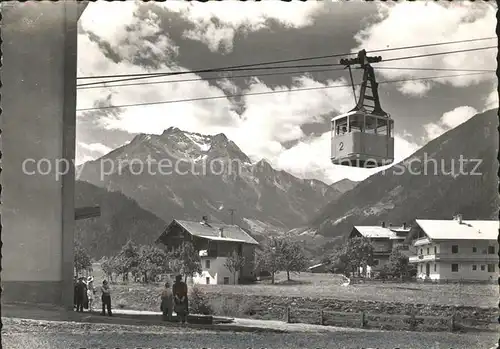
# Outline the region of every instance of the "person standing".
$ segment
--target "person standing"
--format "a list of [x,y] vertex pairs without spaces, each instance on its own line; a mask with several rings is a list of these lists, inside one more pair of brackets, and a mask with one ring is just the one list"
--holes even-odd
[[74,307],[76,310],[77,306],[77,294],[78,290],[77,292],[78,281],[77,276],[74,276],[73,284],[74,286]]
[[96,292],[93,282],[93,278],[91,275],[87,280],[87,295],[89,312],[93,312],[93,308],[94,296]]
[[175,307],[175,311],[180,320],[182,324],[186,323],[188,312],[188,296],[187,292],[188,292],[186,283],[182,281],[182,275],[177,275],[173,286],[172,291],[174,298]]
[[102,304],[102,310],[101,315],[105,315],[105,310],[107,310],[108,316],[112,316],[111,305],[111,291],[109,286],[107,280],[104,280],[101,289],[102,294],[101,298]]
[[86,294],[86,286],[84,282],[82,276],[78,281],[76,288],[76,311],[79,312],[83,312],[84,305]]
[[169,282],[165,282],[165,287],[161,294],[161,307],[160,307],[163,314],[163,320],[166,321],[171,321],[172,317],[173,299],[173,295]]

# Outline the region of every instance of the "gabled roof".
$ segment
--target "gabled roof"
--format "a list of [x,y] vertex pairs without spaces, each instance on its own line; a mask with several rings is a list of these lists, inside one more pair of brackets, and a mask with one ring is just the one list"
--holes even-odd
[[[230,225],[226,224],[209,222],[208,225],[200,222],[181,220],[175,219],[172,223],[176,223],[186,230],[191,235],[210,240],[217,241],[237,242],[249,244],[258,245],[259,243],[240,227],[236,225]],[[219,229],[223,228],[223,237],[219,237]],[[171,226],[170,224],[166,231]]]
[[395,237],[396,235],[393,231],[388,228],[383,227],[379,226],[354,226],[354,230],[355,228],[363,237],[370,238],[388,238]]
[[500,225],[498,220],[462,220],[461,224],[457,219],[447,220],[427,220],[417,219],[416,222],[418,225],[430,239],[437,240],[497,240]]

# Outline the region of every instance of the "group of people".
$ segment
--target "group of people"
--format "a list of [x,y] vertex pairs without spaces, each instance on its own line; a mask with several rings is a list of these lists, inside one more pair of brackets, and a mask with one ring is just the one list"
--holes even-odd
[[[177,275],[171,289],[169,281],[165,283],[165,287],[161,295],[161,303],[160,307],[165,321],[172,321],[172,312],[175,312],[181,323],[186,323],[189,310],[188,299],[188,291],[187,284],[182,281],[182,275]],[[82,312],[87,308],[91,313],[95,294],[98,292],[94,286],[92,277],[85,278],[83,277],[77,278],[75,275],[74,284],[74,306],[77,312]],[[101,293],[102,309],[101,315],[105,315],[106,309],[108,316],[112,316],[111,305],[111,291],[108,283],[105,279],[100,289]]]
[[185,324],[187,319],[189,307],[188,302],[188,293],[187,284],[182,281],[182,275],[176,275],[175,282],[171,289],[169,281],[165,283],[165,287],[161,294],[161,304],[160,308],[162,312],[164,321],[172,321],[172,312],[175,311],[181,323]]
[[[88,309],[92,313],[93,307],[94,297],[97,291],[93,283],[93,277],[88,277],[87,279],[83,277],[77,278],[75,275],[74,282],[74,306],[77,312],[83,312],[84,309]],[[105,310],[107,310],[108,316],[112,316],[111,305],[111,293],[110,288],[108,283],[105,279],[100,289],[101,293],[102,310],[101,315],[105,315]]]

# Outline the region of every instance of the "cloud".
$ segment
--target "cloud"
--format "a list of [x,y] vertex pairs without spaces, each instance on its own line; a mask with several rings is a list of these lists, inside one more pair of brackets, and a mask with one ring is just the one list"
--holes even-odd
[[413,96],[423,97],[432,87],[431,83],[427,81],[405,81],[400,84],[398,89],[402,93],[406,95]]
[[306,2],[290,2],[284,7],[282,3],[271,0],[257,2],[248,2],[242,3],[237,1],[209,2],[195,5],[191,3],[176,1],[169,1],[156,4],[169,11],[177,13],[194,25],[194,29],[184,31],[184,37],[202,42],[208,46],[211,51],[227,53],[232,51],[235,34],[239,32],[244,34],[252,31],[256,31],[267,27],[271,19],[283,26],[298,28],[311,25],[315,15],[325,9],[325,3],[312,1]]
[[91,152],[99,153],[101,155],[107,154],[108,153],[113,150],[113,149],[101,143],[94,143],[88,144],[81,142],[79,142],[79,146],[83,147],[82,148]]
[[496,108],[500,107],[499,106],[499,96],[498,91],[495,87],[492,92],[486,97],[485,102],[485,107],[483,111],[484,113],[484,111]]
[[[494,40],[479,41],[439,46],[374,53],[382,56],[383,60],[392,58],[491,46],[496,45],[495,29],[496,25],[496,12],[494,8],[486,3],[463,2],[443,5],[435,2],[404,2],[395,4],[378,3],[378,15],[376,20],[368,25],[355,36],[359,44],[354,53],[363,48],[368,51],[395,47],[472,39],[494,36]],[[388,69],[379,69],[383,67],[397,68],[484,69],[496,69],[496,51],[492,49],[403,60],[375,64],[378,74],[389,80],[417,77],[419,78],[457,74],[461,72],[439,71],[419,71]],[[434,86],[440,84],[447,84],[457,87],[469,86],[495,77],[493,73],[484,74],[435,79],[432,83],[408,82],[400,85],[399,90],[403,93],[415,96],[422,97]]]
[[479,112],[474,108],[469,106],[462,106],[454,109],[443,114],[439,121],[436,123],[430,123],[423,126],[426,132],[425,140],[429,141],[438,137],[444,133],[468,120]]
[[101,143],[86,143],[78,140],[76,147],[76,166],[85,162],[94,160],[112,151],[113,149]]
[[178,54],[178,48],[168,36],[160,27],[158,15],[134,0],[125,2],[98,2],[89,4],[79,21],[80,29],[80,34],[86,34],[89,40],[95,42],[108,57],[116,63],[123,61],[131,62],[137,65],[146,67],[159,68],[172,61]]

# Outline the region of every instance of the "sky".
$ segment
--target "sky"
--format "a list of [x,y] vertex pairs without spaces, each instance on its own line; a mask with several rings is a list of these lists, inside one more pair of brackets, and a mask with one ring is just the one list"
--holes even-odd
[[[369,54],[388,59],[497,45],[494,4],[473,2],[284,2],[265,0],[260,2],[208,2],[208,3],[170,1],[162,3],[126,1],[90,3],[78,23],[78,77],[197,70],[323,55],[355,53],[365,48]],[[77,164],[97,158],[131,140],[137,133],[160,134],[172,125],[186,131],[206,134],[226,133],[255,162],[265,158],[273,167],[287,171],[301,178],[316,178],[329,184],[344,178],[359,181],[384,168],[371,170],[332,165],[330,159],[330,118],[354,108],[354,98],[350,86],[335,86],[350,83],[347,70],[327,70],[326,68],[295,68],[291,74],[270,75],[278,70],[240,71],[227,73],[189,73],[184,75],[121,82],[121,85],[147,82],[147,85],[114,86],[95,85],[92,88],[79,87],[77,96],[77,110],[117,105],[216,97],[214,99],[119,108],[77,111]],[[497,78],[495,72],[415,81],[380,83],[379,90],[382,107],[395,121],[395,161],[403,160],[431,140],[485,110],[498,107]],[[379,82],[472,73],[458,70],[496,69],[496,49],[474,51],[373,64]],[[396,50],[370,54],[369,51],[479,38],[495,37],[496,39],[412,49]],[[339,58],[319,59],[288,64],[287,65],[339,63]],[[78,79],[78,85],[99,80]],[[362,74],[355,70],[353,73],[358,84]],[[277,92],[278,93],[251,95],[252,93]],[[307,88],[328,87],[300,91]]]

